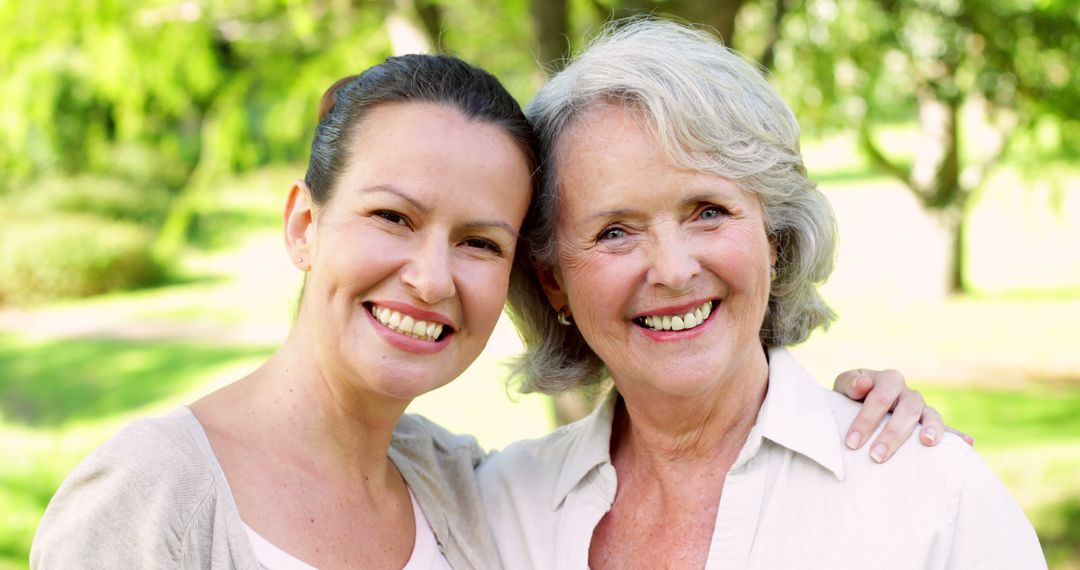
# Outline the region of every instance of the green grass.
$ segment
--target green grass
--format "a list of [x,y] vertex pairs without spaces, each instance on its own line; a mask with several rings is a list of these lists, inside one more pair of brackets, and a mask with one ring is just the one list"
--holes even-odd
[[159,414],[224,381],[237,378],[271,353],[268,347],[209,346],[190,342],[143,342],[100,339],[74,339],[47,341],[32,341],[9,335],[0,336],[0,439],[5,443],[6,457],[0,473],[0,568],[25,566],[34,529],[56,487],[81,458],[136,416]]
[[925,398],[939,410],[951,425],[978,436],[978,448],[982,451],[1016,448],[1033,445],[1048,446],[1067,444],[1080,444],[1080,377],[1072,379],[1041,382],[1036,379],[1020,387],[1005,389],[991,389],[969,386],[946,387],[930,385],[917,385]]
[[71,423],[116,415],[191,389],[202,372],[237,360],[269,355],[270,350],[265,348],[206,346],[188,342],[136,342],[128,340],[94,339],[71,339],[47,341],[26,341],[6,335],[0,337],[0,415],[6,423],[36,428],[61,428]]

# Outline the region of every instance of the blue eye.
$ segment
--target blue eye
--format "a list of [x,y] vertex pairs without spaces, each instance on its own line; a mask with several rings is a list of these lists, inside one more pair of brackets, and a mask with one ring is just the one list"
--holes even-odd
[[722,207],[716,206],[708,206],[703,208],[699,216],[702,220],[712,220],[717,219],[723,216],[727,213]]
[[599,234],[598,239],[600,241],[605,241],[622,238],[627,234],[624,229],[617,227],[608,227]]

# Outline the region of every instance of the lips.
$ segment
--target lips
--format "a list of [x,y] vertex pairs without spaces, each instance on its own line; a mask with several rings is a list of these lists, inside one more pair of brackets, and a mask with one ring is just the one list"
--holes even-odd
[[714,305],[714,301],[710,300],[691,310],[683,312],[642,316],[632,319],[639,326],[656,331],[679,331],[692,329],[704,323],[711,315]]
[[430,342],[436,342],[453,332],[453,328],[438,322],[422,320],[387,307],[372,303],[367,307],[377,321],[387,328],[415,339]]

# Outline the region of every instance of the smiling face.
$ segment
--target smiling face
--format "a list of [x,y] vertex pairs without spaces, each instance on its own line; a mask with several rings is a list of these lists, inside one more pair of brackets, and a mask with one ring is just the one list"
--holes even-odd
[[621,392],[641,388],[674,396],[696,396],[766,362],[758,335],[767,305],[774,251],[766,235],[763,213],[757,197],[724,178],[676,167],[666,159],[652,134],[628,108],[615,105],[603,105],[587,111],[565,134],[556,153],[559,177],[558,265],[547,285],[549,297],[556,308],[568,304],[575,323],[592,349],[606,362]]
[[482,351],[498,319],[504,303],[517,237],[530,197],[530,171],[524,156],[509,136],[497,126],[465,118],[461,113],[445,105],[418,103],[379,105],[363,119],[349,153],[349,163],[335,184],[329,202],[311,209],[303,188],[295,189],[287,214],[287,232],[293,257],[311,261],[297,328],[310,333],[309,342],[321,372],[351,390],[406,400],[447,383],[461,373]]

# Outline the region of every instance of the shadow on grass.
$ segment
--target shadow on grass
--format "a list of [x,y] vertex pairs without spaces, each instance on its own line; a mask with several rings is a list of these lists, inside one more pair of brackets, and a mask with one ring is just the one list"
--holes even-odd
[[10,336],[0,336],[0,412],[7,422],[34,427],[58,427],[69,421],[110,415],[145,405],[192,387],[202,379],[200,373],[208,368],[255,356],[269,355],[273,349],[261,347],[207,346],[192,342],[154,341],[141,342],[105,339],[77,339],[29,343]]
[[1080,496],[1073,496],[1067,499],[1049,506],[1034,514],[1033,518],[1036,522],[1039,538],[1050,567],[1080,567]]

